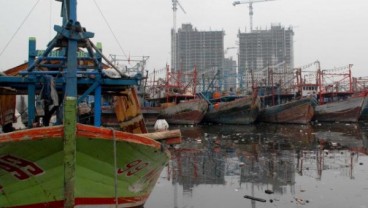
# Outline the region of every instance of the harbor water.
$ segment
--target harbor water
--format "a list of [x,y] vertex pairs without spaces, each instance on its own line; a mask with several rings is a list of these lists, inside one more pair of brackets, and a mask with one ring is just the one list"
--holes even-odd
[[171,129],[181,128],[183,139],[182,143],[171,148],[172,157],[168,165],[161,174],[153,191],[145,205],[145,208],[203,208],[276,207],[283,208],[288,207],[323,208],[327,207],[342,208],[368,208],[368,124],[317,123],[309,125],[283,125],[265,124],[233,126],[225,125],[175,126],[170,126]]

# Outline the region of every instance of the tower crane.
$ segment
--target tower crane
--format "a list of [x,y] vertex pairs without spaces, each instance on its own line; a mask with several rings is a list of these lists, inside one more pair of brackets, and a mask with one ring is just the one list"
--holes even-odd
[[250,30],[252,33],[253,23],[253,19],[252,21],[253,15],[253,3],[256,3],[270,1],[275,1],[273,0],[249,0],[245,1],[235,1],[233,2],[233,6],[235,6],[241,4],[249,4],[249,9],[250,25]]
[[185,15],[186,13],[186,12],[178,0],[172,0],[173,8],[172,6],[173,12],[173,28],[172,35],[173,33],[172,44],[172,67],[176,68],[176,57],[177,53],[176,40],[176,16],[177,6],[179,6],[181,10],[182,10]]

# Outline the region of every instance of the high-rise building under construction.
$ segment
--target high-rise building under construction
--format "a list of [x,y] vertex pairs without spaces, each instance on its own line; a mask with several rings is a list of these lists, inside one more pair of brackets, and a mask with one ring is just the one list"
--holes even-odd
[[[206,71],[216,69],[220,69],[223,67],[224,55],[224,31],[199,31],[190,24],[182,24],[182,27],[178,29],[178,31],[176,34],[176,38],[171,40],[176,40],[176,44],[172,44],[172,46],[176,46],[176,50],[172,50],[172,68],[175,70],[180,70],[184,72],[191,72],[196,66],[198,73],[202,73]],[[174,60],[173,57],[177,57]]]
[[294,33],[292,27],[286,28],[279,25],[272,25],[270,29],[262,30],[256,29],[249,33],[238,33],[239,43],[238,66],[238,71],[242,79],[240,84],[242,88],[250,87],[250,84],[254,84],[255,81],[266,80],[268,79],[266,69],[275,66],[282,67],[282,72],[291,72],[294,66],[294,60],[293,39]]

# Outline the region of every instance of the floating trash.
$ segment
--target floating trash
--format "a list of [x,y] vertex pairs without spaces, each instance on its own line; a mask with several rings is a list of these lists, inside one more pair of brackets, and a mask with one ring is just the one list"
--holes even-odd
[[265,193],[268,194],[272,194],[275,193],[271,190],[265,190]]
[[261,198],[253,197],[254,196],[245,195],[244,198],[245,198],[257,201],[262,202],[266,202],[266,200]]

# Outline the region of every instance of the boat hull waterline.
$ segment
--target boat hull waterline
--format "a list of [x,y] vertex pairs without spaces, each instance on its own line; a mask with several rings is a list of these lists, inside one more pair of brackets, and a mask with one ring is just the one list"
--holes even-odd
[[304,99],[290,101],[290,102],[283,104],[272,106],[261,110],[257,120],[261,122],[278,123],[285,123],[302,124],[306,124],[310,122],[314,115],[314,109],[311,98],[302,98]]
[[259,99],[251,97],[240,98],[232,101],[226,102],[220,102],[213,105],[207,112],[204,118],[204,121],[209,123],[228,124],[250,124],[254,123],[258,115],[259,109]]
[[[109,207],[117,205],[121,207],[135,207],[144,205],[163,168],[169,160],[170,154],[159,142],[144,136],[103,128],[80,124],[77,124],[76,156],[75,179],[75,207]],[[19,131],[0,135],[0,203],[2,207],[64,207],[64,171],[63,126],[55,126]]]
[[364,99],[364,97],[353,97],[346,100],[337,102],[327,103],[323,105],[317,105],[315,108],[315,114],[313,119],[317,121],[338,122],[358,122],[361,112]]
[[208,108],[208,105],[206,101],[201,99],[194,99],[171,106],[166,107],[162,109],[158,118],[161,119],[165,119],[169,124],[173,124],[194,125],[200,123],[204,117],[206,112]]

